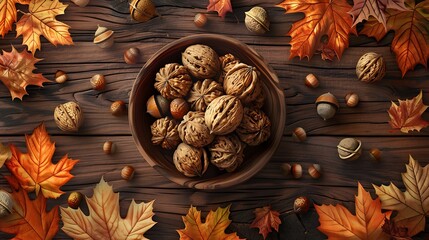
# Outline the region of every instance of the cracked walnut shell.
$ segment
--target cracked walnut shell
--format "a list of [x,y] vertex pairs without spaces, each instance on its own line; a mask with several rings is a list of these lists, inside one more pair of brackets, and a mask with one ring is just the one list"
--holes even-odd
[[186,48],[182,55],[182,61],[183,65],[187,68],[190,74],[199,79],[213,78],[217,75],[220,69],[220,63],[219,58],[217,54],[211,47],[205,45],[197,44],[196,45],[192,45]]
[[219,78],[219,82],[222,83],[223,83],[225,77],[229,70],[231,70],[236,64],[240,63],[240,60],[233,55],[229,53],[220,57],[221,69],[222,70]]
[[217,136],[214,140],[209,149],[211,157],[210,159],[211,163],[217,167],[222,170],[224,169],[228,172],[232,172],[236,170],[242,163],[244,159],[244,153],[245,144],[241,142],[237,136],[233,134],[229,135],[223,136]]
[[173,155],[173,161],[175,166],[177,170],[183,174],[188,177],[192,177],[201,176],[205,173],[209,165],[208,161],[208,157],[206,151],[202,148],[198,148],[188,145],[185,143],[180,143]]
[[216,98],[224,94],[222,85],[215,81],[208,79],[203,80],[205,81],[197,81],[193,86],[189,94],[189,97],[187,101],[191,104],[191,109],[195,111],[205,111],[208,105]]
[[178,129],[179,135],[183,142],[187,144],[191,145],[195,147],[202,147],[207,145],[211,143],[214,139],[214,135],[210,133],[210,131],[205,122],[204,116],[205,116],[204,112],[194,112],[190,111],[183,118],[182,122],[179,124]]
[[271,123],[267,115],[262,111],[258,109],[245,108],[244,113],[243,119],[240,125],[237,127],[236,132],[242,141],[247,144],[251,146],[255,146],[260,144],[264,142],[269,138],[270,134]]
[[209,104],[205,113],[205,123],[209,128],[211,132],[217,135],[225,135],[234,131],[240,123],[243,117],[243,107],[240,100],[233,96],[229,95],[225,95],[215,99]]
[[380,80],[385,76],[386,70],[386,65],[383,56],[379,54],[372,52],[368,52],[363,55],[359,60],[356,66],[356,73],[358,77],[359,80],[368,83],[372,83]]
[[152,136],[151,140],[154,145],[161,145],[162,148],[167,149],[173,149],[181,142],[178,131],[178,127],[177,123],[173,120],[167,117],[159,119],[157,119],[151,126],[151,130]]
[[248,65],[243,63],[238,63],[226,74],[223,84],[226,94],[238,97],[244,104],[254,101],[261,92],[262,88],[257,71],[254,67]]
[[59,128],[63,131],[70,132],[77,132],[83,122],[83,113],[79,105],[75,102],[66,102],[68,103],[61,104],[56,107],[54,111],[54,118],[55,122]]
[[155,87],[161,94],[165,98],[171,100],[175,98],[180,98],[186,96],[192,85],[192,80],[185,67],[179,64],[175,63],[170,63],[161,68],[157,74],[155,79],[156,81],[154,85]]

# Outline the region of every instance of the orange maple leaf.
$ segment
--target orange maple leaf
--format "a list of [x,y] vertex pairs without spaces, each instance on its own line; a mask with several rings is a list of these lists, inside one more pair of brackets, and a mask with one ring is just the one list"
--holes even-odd
[[24,154],[19,151],[14,145],[11,145],[12,158],[5,163],[5,164],[9,170],[18,180],[22,188],[29,192],[35,191],[37,196],[41,190],[44,197],[49,198],[58,198],[63,192],[59,188],[66,183],[74,176],[70,174],[70,171],[79,160],[70,160],[66,154],[57,164],[52,164],[51,160],[55,151],[55,143],[51,142],[48,134],[43,123],[38,126],[30,136],[26,135],[26,140],[28,153]]
[[209,4],[207,7],[207,11],[215,11],[219,13],[217,14],[223,18],[226,16],[227,12],[233,12],[232,7],[230,0],[209,0]]
[[0,55],[0,79],[3,83],[9,90],[11,94],[12,99],[17,98],[22,99],[23,96],[27,94],[26,89],[27,85],[31,85],[44,86],[42,85],[44,82],[48,82],[50,81],[41,75],[43,74],[36,74],[32,71],[37,68],[33,65],[41,60],[33,57],[30,53],[25,50],[18,52],[12,45],[12,52],[7,52],[3,50],[3,55]]
[[27,192],[19,186],[17,179],[12,176],[5,177],[13,190],[11,194],[15,202],[14,208],[12,214],[6,217],[0,218],[0,231],[11,234],[17,234],[13,239],[27,239],[38,240],[53,239],[59,228],[59,221],[58,206],[53,207],[50,211],[46,212],[46,205],[47,199],[41,195],[37,196],[35,200],[31,200],[28,196]]
[[42,35],[54,45],[57,46],[57,44],[66,45],[72,45],[73,42],[69,32],[68,33],[69,26],[55,19],[55,16],[63,14],[68,5],[63,4],[57,0],[32,0],[29,5],[29,13],[25,13],[17,23],[16,25],[17,37],[23,34],[23,44],[27,45],[29,50],[34,54],[37,49],[41,50],[40,35]]
[[400,129],[404,133],[415,130],[419,132],[421,129],[427,127],[429,124],[429,122],[423,120],[421,116],[426,110],[429,106],[424,105],[422,99],[423,95],[421,90],[420,94],[410,100],[399,100],[399,106],[393,102],[388,112],[391,120],[390,119],[389,123],[393,129]]
[[417,6],[413,0],[406,0],[405,5],[409,11],[402,11],[393,9],[389,9],[386,11],[387,21],[387,31],[373,18],[370,18],[360,33],[370,37],[374,37],[379,41],[385,36],[387,32],[391,30],[395,31],[395,36],[392,42],[391,47],[392,51],[395,53],[398,65],[402,73],[403,78],[408,70],[413,70],[417,64],[421,64],[426,67],[429,56],[429,28],[427,27],[429,24],[429,0],[426,0],[417,4]]
[[340,240],[345,239],[368,240],[377,239],[377,240],[386,239],[387,237],[383,232],[382,227],[386,218],[389,219],[392,211],[382,213],[381,208],[381,203],[379,198],[373,200],[370,194],[364,189],[360,183],[358,183],[358,194],[355,199],[356,216],[351,214],[348,209],[341,205],[320,205],[322,206],[315,205],[316,210],[319,215],[320,226],[317,228],[323,233],[328,236],[328,239],[336,239]]
[[[277,6],[285,9],[287,13],[296,13],[301,12],[305,14],[305,18],[293,24],[288,34],[292,38],[290,42],[291,46],[290,55],[290,60],[298,55],[300,59],[307,57],[310,60],[316,51],[322,51],[322,58],[332,60],[335,56],[340,59],[344,51],[349,45],[349,34],[356,34],[356,29],[352,24],[352,17],[348,13],[352,7],[348,4],[346,0],[286,0]],[[327,36],[326,41],[323,41],[324,36]],[[334,54],[325,54],[333,51]]]
[[0,34],[1,34],[3,38],[12,28],[13,23],[16,22],[17,18],[17,11],[15,5],[15,0],[1,0],[0,3]]
[[176,230],[180,236],[180,240],[220,240],[218,239],[227,240],[240,240],[236,233],[227,234],[224,232],[228,226],[232,222],[229,219],[230,210],[229,212],[230,206],[223,208],[219,208],[214,212],[210,211],[206,218],[206,222],[202,224],[201,217],[201,211],[198,211],[195,207],[191,206],[186,216],[182,218],[185,225],[185,229]]
[[386,21],[385,11],[388,9],[394,9],[402,11],[406,11],[407,10],[404,4],[404,0],[354,0],[354,4],[352,9],[349,13],[353,16],[353,26],[360,22],[364,20],[368,20],[369,17],[372,16],[387,29],[386,25]]
[[262,208],[256,208],[254,212],[256,216],[250,227],[253,228],[259,228],[259,233],[262,234],[264,239],[266,239],[267,235],[272,231],[271,229],[273,228],[278,232],[279,225],[281,224],[281,221],[279,217],[279,212],[273,210],[272,211],[270,206],[266,206]]

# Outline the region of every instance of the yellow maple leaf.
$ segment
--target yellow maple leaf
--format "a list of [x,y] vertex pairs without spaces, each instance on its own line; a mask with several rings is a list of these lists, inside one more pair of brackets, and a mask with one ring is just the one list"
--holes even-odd
[[17,18],[17,11],[15,5],[15,0],[0,0],[0,36],[1,34],[3,38],[12,28],[13,23],[16,22]]
[[41,48],[40,36],[42,35],[51,42],[55,47],[59,44],[64,45],[72,45],[73,42],[69,32],[68,33],[69,26],[55,19],[55,16],[63,14],[68,5],[63,4],[57,0],[32,0],[29,5],[29,13],[25,13],[16,24],[17,37],[23,34],[23,44],[27,45],[29,50],[34,54],[36,50],[40,50]]

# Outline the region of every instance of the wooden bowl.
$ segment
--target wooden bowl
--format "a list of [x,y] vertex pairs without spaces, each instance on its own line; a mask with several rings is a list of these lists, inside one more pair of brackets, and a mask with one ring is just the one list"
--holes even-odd
[[[249,179],[265,166],[276,150],[282,137],[285,124],[285,105],[283,92],[279,87],[279,81],[272,68],[265,62],[261,56],[248,46],[235,39],[215,34],[202,34],[181,38],[163,47],[148,60],[139,73],[132,88],[129,104],[129,118],[131,130],[134,140],[140,152],[146,161],[160,173],[175,183],[191,188],[202,189],[217,189],[231,187]],[[181,53],[189,46],[195,44],[204,44],[213,48],[220,56],[230,52],[245,63],[257,67],[261,74],[265,99],[264,110],[271,119],[271,135],[268,141],[256,147],[247,147],[245,151],[245,159],[242,165],[233,173],[224,172],[211,165],[203,177],[191,178],[185,176],[175,169],[172,159],[173,151],[166,150],[152,144],[150,126],[156,120],[147,113],[146,104],[149,97],[157,92],[154,88],[155,75],[166,63],[181,62]]]

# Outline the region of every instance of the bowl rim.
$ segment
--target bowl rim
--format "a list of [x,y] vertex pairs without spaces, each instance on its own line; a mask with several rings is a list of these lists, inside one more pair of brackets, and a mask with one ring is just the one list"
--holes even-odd
[[[284,100],[284,93],[279,84],[279,80],[273,69],[264,58],[251,47],[235,38],[217,34],[195,34],[177,39],[169,43],[162,47],[153,54],[142,67],[134,81],[130,94],[129,101],[128,119],[131,133],[133,137],[134,142],[143,158],[151,167],[156,169],[159,173],[171,181],[185,187],[203,190],[214,189],[225,189],[242,183],[248,180],[260,171],[271,159],[278,147],[284,131],[286,120],[286,104]],[[182,180],[180,181],[175,177],[173,177],[156,162],[149,155],[144,148],[142,143],[137,136],[137,133],[134,120],[134,116],[136,115],[134,98],[137,93],[137,89],[140,81],[147,68],[166,51],[178,44],[189,41],[194,41],[198,39],[199,41],[210,40],[220,40],[230,42],[247,50],[248,58],[258,60],[265,65],[269,72],[267,72],[267,78],[279,96],[278,103],[281,109],[278,109],[279,125],[275,131],[277,132],[281,132],[281,134],[276,134],[272,144],[273,146],[264,155],[261,167],[256,165],[252,166],[247,172],[242,172],[239,179],[230,177],[220,183],[213,182],[207,186],[207,182],[214,181],[210,179],[202,180],[196,179],[198,183],[193,184],[189,184],[189,178],[184,175]],[[255,171],[250,171],[255,168],[260,168]],[[199,43],[190,43],[194,45]]]

